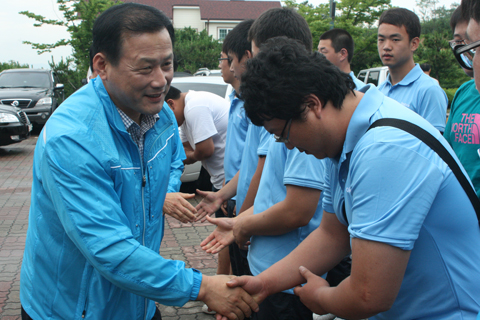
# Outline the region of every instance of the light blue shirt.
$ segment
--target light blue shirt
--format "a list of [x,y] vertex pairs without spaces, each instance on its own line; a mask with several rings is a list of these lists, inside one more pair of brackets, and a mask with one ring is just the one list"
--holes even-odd
[[480,309],[480,251],[478,247],[480,240],[480,230],[476,215],[469,199],[451,171],[439,156],[426,145],[410,134],[392,127],[381,127],[365,132],[374,121],[381,118],[395,118],[407,120],[418,125],[432,134],[453,154],[452,149],[438,131],[425,120],[409,110],[400,107],[397,102],[384,96],[373,86],[363,88],[368,90],[353,114],[349,124],[343,149],[338,162],[332,159],[327,165],[323,205],[325,211],[335,213],[341,222],[345,223],[342,212],[342,202],[344,197],[350,237],[385,243],[403,250],[412,250],[399,293],[391,309],[368,319],[430,319],[474,319]]
[[424,73],[417,63],[414,68],[398,83],[392,86],[389,75],[386,81],[379,85],[378,89],[387,96],[401,103],[401,104],[414,111],[425,119],[441,132],[444,132],[446,123],[446,113],[448,102],[447,95],[434,79]]
[[244,101],[235,96],[235,90],[230,95],[231,106],[230,106],[225,150],[224,161],[225,183],[229,182],[239,170],[249,123],[248,119],[246,116],[244,108]]
[[[260,213],[285,199],[287,192],[286,185],[292,185],[320,190],[324,190],[324,180],[325,160],[320,160],[311,155],[303,154],[297,149],[288,150],[284,143],[277,143],[272,138],[270,144],[254,206],[254,214]],[[323,212],[321,198],[311,220],[307,225],[284,234],[273,236],[252,236],[248,254],[248,258],[250,269],[253,275],[259,274],[286,256],[292,251],[315,229],[319,226]],[[293,288],[283,292],[293,294]]]
[[266,156],[268,151],[268,147],[271,139],[273,139],[272,135],[262,127],[253,125],[249,119],[249,125],[242,157],[239,176],[237,186],[237,203],[236,201],[237,212],[239,211],[244,201],[252,178],[256,170],[259,156]]
[[355,76],[353,71],[352,70],[349,74],[353,80],[354,83],[356,87],[356,88],[354,89],[359,90],[365,86],[367,84],[361,81],[357,79],[359,78],[355,78],[357,77]]

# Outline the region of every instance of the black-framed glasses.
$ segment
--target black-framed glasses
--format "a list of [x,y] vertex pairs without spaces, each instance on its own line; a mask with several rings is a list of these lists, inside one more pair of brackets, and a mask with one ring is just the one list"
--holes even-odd
[[231,59],[227,57],[225,58],[224,58],[220,56],[218,59],[219,62],[226,60],[230,66],[231,63]]
[[473,61],[477,47],[480,46],[480,41],[477,41],[470,44],[463,45],[459,45],[455,46],[454,50],[454,54],[457,60],[462,67],[463,68],[469,70],[473,70]]
[[[290,120],[286,121],[285,125],[280,135],[280,136],[275,135],[275,134],[273,135],[276,142],[284,143],[288,143],[289,141],[289,137],[291,125],[292,119],[288,119]],[[284,137],[284,134],[286,130],[286,137]],[[288,126],[288,130],[287,128]]]
[[457,40],[453,39],[455,40],[451,40],[450,39],[449,44],[452,50],[454,50],[456,46],[461,45],[466,45],[466,43],[464,39],[460,40]]

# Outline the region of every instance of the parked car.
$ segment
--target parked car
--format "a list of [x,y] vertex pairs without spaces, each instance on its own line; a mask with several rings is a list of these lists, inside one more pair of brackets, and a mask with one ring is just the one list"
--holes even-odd
[[221,70],[210,70],[207,68],[201,68],[197,70],[198,71],[194,73],[194,76],[221,76]]
[[[171,85],[183,92],[188,92],[189,90],[210,92],[218,95],[228,100],[229,100],[229,96],[233,90],[232,86],[224,82],[222,77],[205,77],[192,76],[188,77],[174,77]],[[206,171],[202,166],[200,161],[186,166],[181,178],[182,184],[182,192],[194,192],[195,188],[203,190],[211,190],[210,177]]]
[[0,146],[3,146],[19,142],[28,138],[32,129],[32,125],[27,116],[21,109],[13,106],[5,105],[0,105]]
[[389,75],[389,71],[387,66],[382,66],[384,67],[379,67],[361,70],[358,74],[357,76],[358,80],[368,84],[371,83],[377,86],[382,83],[387,79]]
[[60,83],[56,74],[52,70],[36,69],[9,69],[0,73],[0,105],[9,105],[21,108],[27,115],[31,122],[37,125],[43,125],[54,111],[64,101],[64,85]]

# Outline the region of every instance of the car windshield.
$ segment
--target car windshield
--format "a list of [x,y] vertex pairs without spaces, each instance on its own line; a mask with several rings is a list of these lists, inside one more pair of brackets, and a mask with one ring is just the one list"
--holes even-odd
[[223,98],[225,98],[227,89],[227,85],[225,84],[216,84],[196,83],[173,83],[171,84],[182,92],[188,92],[188,90],[201,91],[205,91],[213,93],[218,95]]
[[11,72],[5,73],[0,76],[0,88],[46,88],[50,87],[50,81],[49,77],[47,73],[39,72]]

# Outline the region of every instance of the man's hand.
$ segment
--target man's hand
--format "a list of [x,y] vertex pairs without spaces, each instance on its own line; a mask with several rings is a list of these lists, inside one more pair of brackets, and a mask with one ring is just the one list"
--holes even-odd
[[234,242],[234,238],[232,230],[236,220],[236,218],[212,218],[206,215],[206,219],[211,223],[217,226],[215,230],[204,240],[200,244],[203,250],[209,253],[215,254],[221,251],[225,247]]
[[223,200],[218,196],[217,192],[209,192],[203,191],[196,189],[197,194],[203,197],[202,201],[196,206],[197,214],[196,221],[200,220],[205,221],[204,217],[207,215],[211,215],[219,209],[223,202]]
[[257,303],[259,304],[269,295],[267,286],[258,276],[252,277],[254,276],[242,276],[240,277],[236,277],[227,282],[227,287],[232,288],[241,287],[254,298]]
[[327,314],[328,312],[324,310],[318,300],[319,300],[317,294],[319,290],[323,290],[330,287],[326,280],[314,274],[306,268],[300,265],[299,270],[300,273],[307,282],[304,286],[297,286],[294,290],[295,295],[299,296],[302,303],[315,313],[322,315],[323,314]]
[[234,218],[237,220],[233,227],[233,235],[235,239],[235,241],[239,247],[239,248],[243,250],[247,250],[250,243],[251,234],[248,234],[244,225],[244,223],[248,217],[248,216],[241,215]]
[[235,277],[233,276],[220,275],[212,276],[207,276],[203,275],[201,286],[197,299],[206,303],[209,308],[226,317],[229,319],[243,319],[251,315],[252,311],[257,312],[258,310],[258,304],[250,295],[241,288],[231,288],[227,287],[226,282]]
[[197,211],[187,200],[195,197],[195,194],[189,194],[183,193],[177,192],[179,193],[167,193],[163,208],[164,214],[167,214],[182,222],[182,223],[193,222],[195,221],[195,215]]

